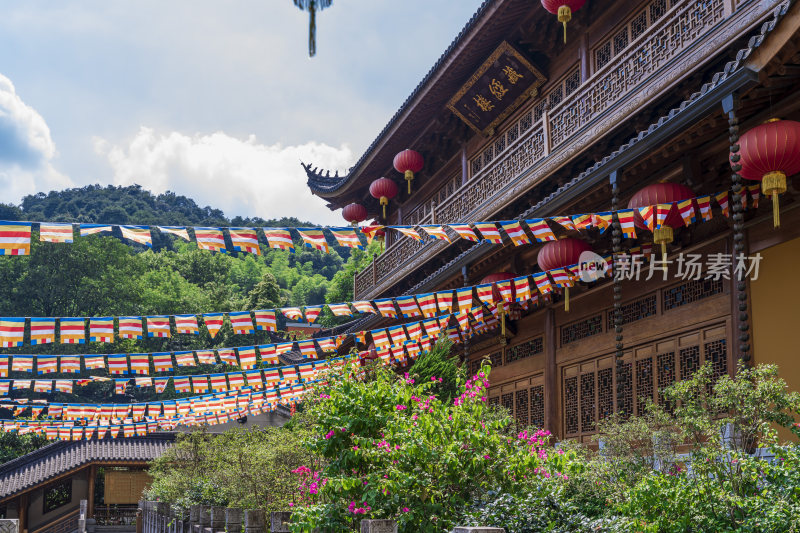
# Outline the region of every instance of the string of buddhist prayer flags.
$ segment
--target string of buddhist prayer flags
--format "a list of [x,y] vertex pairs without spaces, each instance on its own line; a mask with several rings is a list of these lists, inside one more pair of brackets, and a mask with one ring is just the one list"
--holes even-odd
[[[295,245],[292,235],[297,235],[303,246],[329,253],[328,233],[339,246],[362,249],[373,240],[379,230],[391,230],[417,241],[428,239],[450,241],[459,238],[473,242],[487,241],[496,244],[503,244],[504,238],[500,231],[516,246],[556,240],[552,225],[571,231],[578,231],[596,227],[603,233],[610,227],[615,211],[608,211],[520,220],[490,221],[466,223],[447,223],[420,225],[375,225],[356,227],[281,228],[160,226],[10,221],[0,221],[0,255],[29,255],[32,230],[38,225],[40,242],[71,244],[74,240],[74,226],[78,226],[78,233],[82,238],[91,235],[113,233],[117,227],[122,238],[152,248],[152,232],[157,231],[192,242],[192,236],[200,249],[224,253],[228,252],[262,254],[260,242],[265,242],[267,247],[295,252]],[[660,228],[672,206],[677,205],[680,215],[687,226],[700,220],[706,221],[712,219],[712,201],[718,206],[723,216],[728,217],[730,191],[700,196],[671,204],[663,204],[617,211],[625,238],[637,238],[633,212],[638,211],[650,231]],[[743,188],[740,193],[743,207],[757,208],[760,196],[760,183]],[[264,240],[260,241],[258,229],[263,232]]]

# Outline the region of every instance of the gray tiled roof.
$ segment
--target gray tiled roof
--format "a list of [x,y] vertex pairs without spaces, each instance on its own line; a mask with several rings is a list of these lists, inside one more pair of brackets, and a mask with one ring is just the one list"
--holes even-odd
[[112,461],[120,463],[150,461],[159,457],[174,444],[175,433],[156,433],[144,437],[72,441],[62,441],[47,445],[29,454],[19,457],[0,466],[0,500],[13,495],[72,470],[98,461]]

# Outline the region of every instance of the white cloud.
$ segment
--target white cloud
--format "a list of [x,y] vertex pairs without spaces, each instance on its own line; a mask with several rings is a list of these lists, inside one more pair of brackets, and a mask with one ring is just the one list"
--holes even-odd
[[43,117],[32,107],[26,104],[17,93],[10,79],[0,73],[0,187],[3,192],[3,201],[17,201],[25,195],[56,188],[63,188],[73,184],[70,179],[56,170],[50,162],[57,154],[55,145],[51,137],[49,128]]
[[259,144],[253,135],[243,140],[218,132],[212,134],[191,136],[177,132],[160,134],[150,128],[143,127],[126,146],[115,145],[101,138],[94,138],[95,151],[107,159],[113,170],[113,182],[117,185],[138,184],[155,193],[170,191],[190,197],[200,204],[222,209],[228,217],[240,216],[259,216],[265,219],[291,216],[321,224],[342,223],[341,217],[327,208],[324,201],[312,195],[306,184],[306,175],[299,162],[311,162],[324,168],[344,170],[352,165],[355,156],[346,144],[338,148],[318,143],[311,142],[296,146],[270,145]]

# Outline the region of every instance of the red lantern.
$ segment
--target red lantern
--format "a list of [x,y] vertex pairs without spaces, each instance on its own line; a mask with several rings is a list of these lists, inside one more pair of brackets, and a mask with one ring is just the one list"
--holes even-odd
[[[493,299],[498,302],[497,307],[501,322],[501,339],[505,341],[505,317],[508,312],[506,308],[506,304],[498,290],[496,283],[517,277],[516,273],[508,272],[498,272],[486,276],[481,280],[480,284],[485,284],[492,283],[492,287]],[[512,282],[511,287],[512,294],[510,298],[514,299],[515,295],[515,289]]]
[[[537,262],[540,268],[545,271],[559,268],[563,268],[580,263],[580,257],[583,252],[592,250],[590,245],[584,240],[575,238],[568,237],[555,241],[549,241],[538,251]],[[569,286],[565,287],[565,311],[569,312]]]
[[367,216],[367,210],[363,205],[356,203],[351,203],[344,207],[342,211],[342,215],[345,220],[355,227],[360,222],[366,220]]
[[787,191],[787,177],[800,172],[800,122],[786,120],[773,119],[753,128],[740,137],[739,143],[740,147],[739,152],[742,169],[739,173],[744,179],[761,181],[762,193],[772,197],[774,227],[780,227],[779,208],[779,195]]
[[558,21],[562,23],[564,28],[564,43],[566,43],[566,29],[567,23],[571,20],[573,12],[579,10],[584,5],[586,0],[541,0],[543,7],[549,12],[558,16]]
[[411,183],[414,177],[414,174],[422,170],[424,164],[424,160],[421,154],[411,149],[407,149],[398,153],[394,158],[393,163],[394,167],[398,172],[403,173],[408,185],[408,193],[411,194]]
[[[662,254],[666,259],[666,245],[674,241],[674,229],[681,228],[684,224],[676,203],[685,200],[694,198],[695,194],[691,188],[678,183],[665,182],[652,184],[640,189],[631,199],[628,204],[628,208],[634,209],[634,225],[641,229],[648,229],[637,208],[667,204],[671,204],[670,210],[659,228],[654,223],[653,235],[655,244],[661,244]],[[699,208],[694,201],[693,206],[696,212]]]
[[382,177],[374,181],[373,181],[369,188],[369,192],[374,198],[379,199],[380,203],[383,207],[383,217],[386,218],[386,206],[390,200],[398,194],[398,188],[394,181],[384,177]]

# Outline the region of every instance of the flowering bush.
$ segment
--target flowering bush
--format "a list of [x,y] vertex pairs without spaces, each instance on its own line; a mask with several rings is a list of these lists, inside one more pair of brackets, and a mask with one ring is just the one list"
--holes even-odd
[[375,369],[373,380],[359,379],[354,370],[331,379],[324,389],[315,391],[316,399],[307,405],[318,425],[313,437],[307,440],[306,447],[327,460],[313,494],[307,481],[304,497],[315,504],[294,507],[292,531],[310,531],[318,526],[323,531],[350,531],[360,518],[395,518],[401,531],[416,532],[450,531],[459,512],[490,488],[514,492],[532,479],[567,478],[574,469],[570,454],[557,451],[548,445],[548,433],[520,433],[514,438],[505,433],[512,421],[506,416],[493,416],[487,402],[489,367],[485,365],[478,374],[459,386],[460,394],[451,402],[443,402],[430,392],[438,377],[418,383],[408,374],[401,377],[381,368]]

